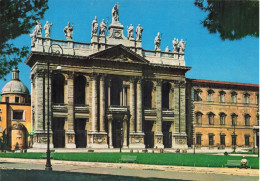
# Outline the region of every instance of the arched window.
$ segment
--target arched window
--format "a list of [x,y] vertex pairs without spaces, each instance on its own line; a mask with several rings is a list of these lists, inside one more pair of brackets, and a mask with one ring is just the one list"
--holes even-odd
[[225,102],[225,96],[226,92],[224,91],[220,91],[219,94],[219,102]]
[[251,116],[250,115],[246,113],[247,114],[244,114],[245,125],[248,126],[250,125],[250,118]]
[[201,95],[202,91],[201,89],[197,89],[195,90],[194,91],[194,101],[202,101]]
[[244,103],[247,104],[249,103],[249,99],[250,95],[249,93],[244,93]]
[[236,103],[237,101],[237,93],[234,91],[232,91],[231,94],[231,101],[232,103]]
[[59,73],[58,74],[54,74],[52,77],[52,101],[53,103],[64,104],[64,89],[65,79],[63,75]]
[[152,97],[153,83],[150,81],[145,81],[143,85],[143,98],[144,108],[147,109],[151,109],[152,107]]
[[202,124],[202,117],[203,113],[202,113],[198,111],[198,112],[195,113],[196,124]]
[[226,114],[222,112],[219,114],[220,120],[220,125],[225,125]]
[[170,83],[166,82],[167,83],[163,83],[162,86],[162,108],[165,109],[169,109],[169,96],[171,87]]
[[208,115],[209,125],[214,125],[214,118],[215,114],[211,112],[209,112]]
[[231,122],[232,126],[238,125],[237,124],[237,119],[238,115],[234,113],[232,113],[231,116]]
[[85,92],[86,82],[86,78],[83,76],[77,76],[74,80],[74,104],[85,104]]
[[209,91],[208,89],[208,101],[213,101],[213,96],[214,92],[211,88]]

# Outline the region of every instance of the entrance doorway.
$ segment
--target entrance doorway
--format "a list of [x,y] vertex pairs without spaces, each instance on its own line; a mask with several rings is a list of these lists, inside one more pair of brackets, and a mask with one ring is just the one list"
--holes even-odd
[[65,132],[64,128],[65,118],[53,118],[52,124],[53,136],[53,142],[54,148],[64,148],[65,146]]
[[75,137],[76,147],[79,148],[86,148],[87,144],[86,132],[85,128],[86,124],[86,119],[75,119],[74,125],[75,131]]
[[145,121],[144,130],[145,135],[144,139],[144,143],[147,149],[148,148],[153,148],[154,146],[154,132],[152,131],[153,125],[154,122],[152,121]]
[[120,148],[122,144],[123,138],[123,131],[121,131],[121,128],[123,128],[122,121],[123,120],[113,120],[112,125],[112,144],[114,148]]
[[162,128],[163,130],[163,140],[164,148],[172,148],[172,132],[170,132],[171,122],[163,122]]

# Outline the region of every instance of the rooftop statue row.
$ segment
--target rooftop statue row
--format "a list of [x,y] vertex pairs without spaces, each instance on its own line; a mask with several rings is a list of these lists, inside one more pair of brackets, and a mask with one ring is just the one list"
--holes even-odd
[[[100,36],[104,36],[107,30],[107,25],[108,21],[104,22],[106,21],[103,19],[99,26],[100,26],[99,30],[99,34]],[[97,35],[98,29],[98,23],[96,15],[94,19],[92,22],[92,27],[91,38],[93,35]],[[134,28],[132,24],[131,23],[129,27],[127,27],[127,34],[128,34],[127,38],[130,40],[134,40],[134,36],[133,34]],[[143,29],[140,24],[137,27],[135,33],[136,31],[136,40],[142,40],[142,35]],[[114,20],[115,22],[115,19]]]
[[[173,42],[172,40],[173,46],[173,52],[178,52],[183,53],[185,50],[186,41],[185,43],[183,40],[182,38],[180,42],[179,43],[178,39],[174,38]],[[155,47],[155,51],[161,51],[161,50],[160,46],[162,37],[159,31],[158,33],[154,40]],[[169,48],[168,50],[168,45],[165,50],[165,52],[170,52]]]

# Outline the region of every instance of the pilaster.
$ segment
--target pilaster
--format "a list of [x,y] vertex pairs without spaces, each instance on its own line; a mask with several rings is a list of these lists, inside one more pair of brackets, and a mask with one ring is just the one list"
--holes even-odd
[[155,140],[154,147],[157,148],[164,148],[163,141],[162,124],[162,80],[158,79],[155,83],[156,87],[156,126],[155,137],[154,142]]
[[129,129],[130,133],[134,133],[135,131],[135,99],[134,82],[135,82],[133,78],[130,78],[130,125],[129,123],[130,127]]
[[68,74],[67,81],[67,96],[68,106],[67,104],[68,111],[68,115],[67,119],[68,123],[68,129],[66,130],[65,147],[68,148],[76,148],[75,140],[74,123],[74,74],[73,72],[69,72]]

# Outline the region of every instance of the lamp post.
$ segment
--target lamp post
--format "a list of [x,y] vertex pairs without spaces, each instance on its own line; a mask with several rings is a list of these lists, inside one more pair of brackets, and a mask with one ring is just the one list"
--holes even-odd
[[120,131],[120,154],[122,150],[122,142],[123,138],[122,140],[123,134],[123,128],[121,128]]
[[[49,108],[50,104],[50,97],[49,99],[50,89],[49,81],[50,73],[50,64],[49,60],[46,54],[47,64],[47,153],[46,151],[47,158],[45,168],[45,170],[52,171],[52,167],[50,157],[50,129],[49,131],[50,125],[50,112]],[[51,44],[48,50],[48,54],[51,53],[52,55],[53,51],[52,46],[56,45],[62,50],[62,54],[63,54],[63,50],[60,45],[56,44]],[[60,51],[58,50],[54,53],[57,55],[61,54],[60,53]],[[58,66],[57,69],[61,69],[61,66]]]
[[234,128],[233,137],[234,141],[233,139],[234,144],[233,147],[233,152],[237,151],[236,150],[236,135],[235,131],[236,119],[234,122]]

